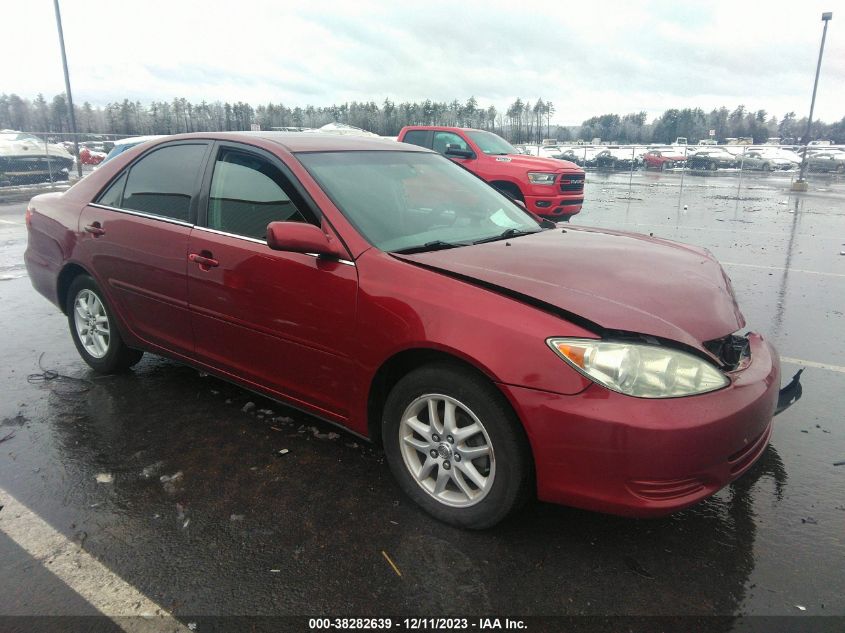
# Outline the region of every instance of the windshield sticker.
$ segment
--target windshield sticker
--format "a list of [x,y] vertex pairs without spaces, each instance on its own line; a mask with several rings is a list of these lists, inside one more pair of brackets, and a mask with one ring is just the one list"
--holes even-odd
[[518,222],[510,218],[508,214],[505,210],[501,208],[490,217],[490,220],[499,227],[506,228],[520,228],[522,225]]
[[506,156],[498,156],[500,157],[496,157],[496,161],[501,162],[511,162],[512,159]]

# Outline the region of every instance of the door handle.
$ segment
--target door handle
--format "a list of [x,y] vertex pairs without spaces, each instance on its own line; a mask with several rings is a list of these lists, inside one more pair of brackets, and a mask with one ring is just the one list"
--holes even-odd
[[202,269],[207,270],[210,268],[219,266],[219,262],[211,257],[196,253],[192,253],[188,255],[189,261],[198,264]]
[[93,222],[93,223],[84,227],[85,231],[95,237],[101,236],[105,234],[105,228],[104,230],[99,222]]

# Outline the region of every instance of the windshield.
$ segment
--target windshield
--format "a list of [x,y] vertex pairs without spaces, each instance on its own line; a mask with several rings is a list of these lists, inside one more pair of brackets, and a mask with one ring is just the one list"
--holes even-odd
[[438,154],[422,152],[376,151],[351,151],[347,152],[301,153],[296,156],[336,205],[368,241],[382,250],[392,252],[411,249],[430,250],[451,246],[462,246],[481,240],[488,240],[509,232],[504,237],[542,230],[537,221],[509,199],[464,169]]
[[484,154],[493,155],[520,154],[517,149],[498,135],[489,132],[481,131],[467,131],[466,133]]

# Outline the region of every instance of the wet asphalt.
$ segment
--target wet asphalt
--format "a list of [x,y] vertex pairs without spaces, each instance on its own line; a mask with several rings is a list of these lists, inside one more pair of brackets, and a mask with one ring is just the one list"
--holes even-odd
[[[589,173],[584,210],[572,223],[635,231],[708,247],[725,265],[750,328],[770,337],[784,357],[806,362],[803,400],[777,418],[771,444],[759,462],[741,479],[700,505],[660,520],[632,520],[535,502],[496,529],[472,533],[443,525],[416,508],[399,491],[378,448],[313,418],[171,361],[148,354],[130,375],[95,376],[75,353],[64,316],[31,288],[21,260],[26,238],[22,204],[0,205],[0,486],[57,530],[143,593],[180,617],[226,615],[520,614],[525,615],[845,615],[845,466],[833,466],[845,458],[845,315],[845,178],[814,177],[809,195],[789,195],[790,175],[703,174],[641,173]],[[96,611],[67,585],[0,531],[0,615],[86,615]],[[73,379],[40,380],[41,364]],[[801,367],[785,360],[784,377]],[[98,483],[97,475],[111,475],[112,483]],[[0,521],[14,521],[0,509]]]

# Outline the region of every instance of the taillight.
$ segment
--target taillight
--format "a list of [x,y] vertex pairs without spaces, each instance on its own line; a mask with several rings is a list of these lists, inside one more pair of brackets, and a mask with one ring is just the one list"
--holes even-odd
[[31,227],[31,222],[33,210],[30,206],[27,206],[25,214],[25,221],[27,228]]

